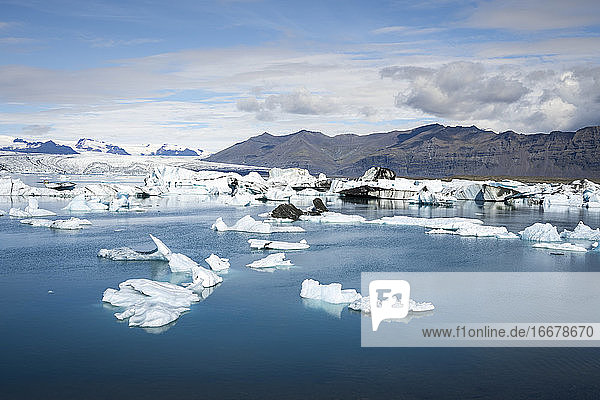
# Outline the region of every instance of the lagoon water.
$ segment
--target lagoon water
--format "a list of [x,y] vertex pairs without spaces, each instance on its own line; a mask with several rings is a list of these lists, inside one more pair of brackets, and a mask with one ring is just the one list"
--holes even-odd
[[[212,231],[209,226],[221,215],[228,224],[247,214],[256,216],[275,207],[271,204],[239,209],[200,201],[196,198],[173,197],[143,200],[150,210],[141,214],[98,213],[85,215],[94,225],[75,233],[28,226],[6,216],[0,218],[0,312],[2,316],[0,371],[2,398],[58,398],[62,399],[149,398],[400,398],[597,398],[600,392],[600,350],[593,348],[360,348],[360,313],[299,298],[301,280],[311,277],[324,283],[341,282],[345,288],[360,288],[360,273],[364,271],[600,271],[600,253],[553,255],[519,240],[474,239],[447,235],[426,235],[420,226],[332,225],[301,222],[306,234],[272,234],[268,238],[297,241],[305,237],[312,248],[305,251],[285,252],[295,267],[264,273],[243,266],[266,255],[263,251],[250,251],[247,239],[266,235]],[[115,309],[100,302],[103,290],[130,278],[147,278],[180,283],[188,278],[171,274],[165,262],[118,262],[97,258],[98,249],[130,246],[144,251],[152,248],[150,233],[164,241],[170,248],[200,262],[213,252],[229,259],[232,266],[223,281],[205,301],[196,304],[174,324],[158,329],[131,328],[114,318]],[[460,203],[456,208],[408,207],[399,202],[369,202],[360,204],[337,201],[330,206],[333,211],[363,215],[370,219],[393,215],[436,216],[460,216],[478,218],[491,225],[503,225],[515,233],[535,222],[550,222],[560,229],[573,229],[580,219],[593,228],[600,226],[600,213],[581,209],[542,210],[537,207],[511,207],[501,204]],[[68,200],[40,200],[40,207],[59,212]],[[6,210],[12,205],[2,200],[0,208]]]

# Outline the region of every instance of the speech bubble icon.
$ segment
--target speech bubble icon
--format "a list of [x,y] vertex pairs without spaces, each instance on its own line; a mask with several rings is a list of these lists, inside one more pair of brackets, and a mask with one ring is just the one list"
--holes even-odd
[[408,314],[409,310],[410,290],[410,284],[404,280],[374,280],[369,283],[369,291],[372,326],[373,331],[377,331],[381,321],[388,319],[398,319],[405,318]]

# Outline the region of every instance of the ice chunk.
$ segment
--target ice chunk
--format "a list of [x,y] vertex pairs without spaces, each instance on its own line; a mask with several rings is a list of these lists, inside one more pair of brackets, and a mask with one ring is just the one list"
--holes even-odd
[[191,273],[194,267],[198,267],[197,263],[188,257],[182,254],[178,253],[172,253],[167,256],[169,262],[169,266],[172,272],[176,272]]
[[536,241],[543,242],[560,242],[561,239],[557,231],[556,227],[549,223],[536,223],[532,225],[519,232],[522,240]]
[[82,228],[87,225],[91,225],[91,223],[88,219],[71,218],[67,220],[56,220],[40,219],[33,218],[29,219],[24,219],[19,222],[24,224],[28,224],[37,227],[46,227],[54,229],[73,230],[83,229]]
[[102,249],[98,252],[97,256],[117,261],[154,261],[152,260],[161,261],[168,261],[166,257],[161,253],[157,249],[149,252],[140,252],[127,247],[119,247],[121,248],[109,249]]
[[121,320],[129,318],[129,326],[150,327],[159,327],[170,323],[177,319],[183,312],[188,311],[191,304],[200,300],[199,296],[191,290],[170,283],[154,281],[146,279],[131,279],[119,284],[119,290],[109,288],[104,292],[102,301],[118,307],[126,307],[123,312],[115,313],[115,317]]
[[48,210],[38,208],[38,200],[30,196],[28,200],[28,205],[22,210],[19,208],[10,208],[9,213],[10,216],[20,218],[26,218],[39,217],[54,216],[57,214],[53,212]]
[[95,199],[87,200],[84,194],[80,194],[75,197],[71,201],[63,210],[74,212],[84,212],[101,211],[108,210],[109,206],[101,203],[99,199]]
[[255,261],[251,263],[246,265],[251,268],[257,268],[255,269],[266,268],[273,268],[283,266],[291,266],[293,265],[290,260],[285,260],[285,253],[277,253],[269,255],[266,257]]
[[319,215],[301,215],[299,219],[313,222],[326,223],[334,223],[332,224],[341,223],[361,223],[366,221],[366,219],[359,215],[351,215],[334,212],[324,212]]
[[[347,308],[357,311],[361,311],[366,314],[370,314],[371,310],[370,305],[370,297],[366,296],[352,302]],[[409,301],[409,312],[422,312],[433,311],[436,307],[430,302],[417,302],[411,298]]]
[[564,230],[560,235],[563,239],[569,239],[588,240],[593,241],[600,240],[600,227],[594,230],[580,221],[576,227],[573,231]]
[[261,249],[284,250],[301,250],[306,249],[310,247],[304,238],[299,243],[293,242],[274,241],[255,239],[249,239],[248,242],[252,249]]
[[239,220],[232,226],[227,226],[220,216],[211,227],[213,230],[222,231],[232,231],[269,234],[275,232],[286,232],[291,233],[302,232],[306,231],[302,228],[297,226],[274,226],[268,223],[254,220],[250,215],[246,215]]
[[321,285],[318,281],[311,279],[306,279],[302,282],[302,286],[300,294],[301,297],[306,298],[325,301],[326,302],[335,304],[350,303],[360,299],[361,295],[354,289],[342,289],[342,285],[339,283],[333,283],[326,285]]
[[554,243],[540,242],[542,243],[537,243],[532,246],[538,248],[542,248],[546,249],[563,251],[582,252],[587,252],[588,250],[581,246],[576,245],[569,243]]
[[215,271],[222,271],[230,268],[230,266],[229,259],[224,258],[220,258],[220,257],[214,254],[212,254],[207,258],[205,260],[214,272]]
[[192,283],[188,287],[189,289],[194,290],[201,290],[204,288],[209,288],[215,286],[223,281],[223,278],[218,275],[213,271],[202,267],[198,265],[192,267]]
[[366,223],[381,224],[396,225],[419,226],[427,228],[436,229],[456,230],[465,225],[466,224],[476,224],[483,225],[483,221],[477,219],[457,217],[447,217],[427,218],[404,216],[394,216],[392,217],[383,217],[377,220],[365,221]]
[[492,237],[500,239],[515,239],[519,237],[516,234],[509,232],[506,227],[489,226],[470,223],[466,223],[459,226],[456,230],[438,229],[434,229],[427,232],[429,234],[449,234],[472,237]]
[[7,213],[5,211],[1,210],[0,211],[0,216],[3,216]]
[[150,237],[157,247],[157,251],[162,254],[167,259],[170,254],[172,254],[172,251],[159,239],[150,234]]

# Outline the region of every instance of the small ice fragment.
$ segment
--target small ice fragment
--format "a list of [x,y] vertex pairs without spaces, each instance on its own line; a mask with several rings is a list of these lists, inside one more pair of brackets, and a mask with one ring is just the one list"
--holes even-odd
[[257,269],[264,268],[273,268],[283,266],[291,266],[293,265],[290,260],[285,260],[285,253],[275,253],[246,265],[248,267]]
[[214,254],[212,254],[207,258],[205,260],[214,272],[215,271],[220,271],[225,270],[230,268],[230,266],[229,259],[224,258],[220,258],[220,257]]
[[354,289],[342,289],[342,285],[339,283],[333,283],[326,285],[321,285],[318,281],[311,279],[306,279],[302,282],[302,286],[300,294],[301,297],[306,298],[325,301],[326,302],[335,304],[350,303],[360,299],[361,295]]
[[285,250],[301,250],[306,249],[310,247],[304,238],[299,243],[292,242],[274,241],[255,239],[249,239],[248,242],[252,249],[262,249]]

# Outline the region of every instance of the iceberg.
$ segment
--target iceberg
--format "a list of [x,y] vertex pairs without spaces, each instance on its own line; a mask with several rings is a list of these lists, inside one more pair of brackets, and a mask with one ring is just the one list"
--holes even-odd
[[306,221],[324,223],[340,224],[347,223],[362,223],[366,221],[366,219],[359,215],[351,215],[334,212],[324,212],[319,215],[304,215],[300,216],[300,219]]
[[522,240],[534,241],[545,242],[560,242],[561,239],[557,231],[556,227],[549,223],[536,223],[532,225],[519,232]]
[[116,261],[168,261],[166,257],[156,249],[148,252],[143,252],[137,251],[127,247],[119,247],[121,248],[109,249],[100,249],[97,255],[99,257],[105,258]]
[[301,250],[310,248],[305,239],[303,239],[299,242],[269,241],[270,240],[253,239],[249,239],[248,242],[252,249],[278,250]]
[[83,212],[104,211],[109,209],[109,206],[101,203],[99,199],[95,199],[87,200],[84,194],[80,194],[73,198],[67,206],[62,209],[64,210],[74,212]]
[[317,281],[312,279],[306,279],[302,282],[302,286],[300,296],[304,298],[319,300],[334,304],[351,303],[361,298],[361,295],[354,289],[342,289],[342,285],[339,283],[333,283],[326,285],[321,284]]
[[246,215],[236,222],[234,225],[230,226],[224,223],[223,219],[220,216],[211,227],[211,229],[221,232],[228,231],[233,231],[255,233],[268,234],[276,232],[294,233],[305,232],[303,228],[296,226],[274,226],[268,223],[254,220],[250,215]]
[[45,217],[50,216],[54,216],[57,214],[51,211],[39,208],[37,199],[30,197],[28,200],[28,205],[22,210],[19,208],[11,208],[9,211],[9,215],[13,217],[22,218]]
[[166,325],[178,319],[181,314],[190,309],[191,304],[200,300],[199,296],[191,290],[170,283],[154,281],[146,279],[131,279],[119,284],[119,291],[108,287],[103,294],[102,301],[118,307],[126,307],[123,312],[115,313],[115,317],[120,320],[128,319],[129,326],[148,327],[158,327]]
[[455,230],[441,229],[441,228],[429,230],[426,234],[448,234],[471,237],[492,237],[500,239],[518,239],[520,236],[508,231],[506,227],[489,226],[470,223],[466,223],[461,225]]
[[[365,296],[352,302],[348,306],[349,309],[357,311],[361,311],[366,314],[370,314],[371,310],[370,301],[370,296]],[[414,313],[421,312],[433,311],[435,308],[434,304],[430,302],[417,302],[413,299],[409,299],[409,311]]]
[[285,260],[285,253],[277,253],[269,255],[266,257],[255,261],[251,263],[246,265],[248,267],[257,269],[264,268],[272,268],[286,266],[293,266],[290,260]]
[[555,243],[541,242],[533,245],[532,247],[537,248],[542,248],[546,249],[563,251],[582,252],[587,252],[588,250],[584,247],[572,244],[573,243]]
[[214,254],[212,254],[207,258],[205,260],[210,267],[213,271],[221,271],[229,269],[230,267],[229,259],[224,258],[220,258],[220,257]]
[[446,217],[428,218],[404,216],[393,216],[391,217],[384,217],[375,220],[365,221],[365,223],[394,225],[417,226],[434,229],[456,230],[466,225],[483,225],[483,221],[478,219],[458,217]]
[[563,238],[569,240],[573,239],[578,240],[586,240],[595,241],[600,240],[600,228],[595,229],[595,230],[584,224],[581,220],[573,231],[563,230],[560,235],[562,239]]
[[202,267],[197,265],[191,267],[192,279],[192,283],[187,288],[196,291],[200,291],[206,288],[210,288],[215,286],[223,281],[223,278],[218,275],[213,271]]
[[55,220],[41,219],[33,218],[20,220],[20,223],[31,225],[37,227],[46,227],[54,229],[71,230],[77,230],[82,228],[87,225],[91,225],[90,221],[86,219],[81,219],[73,217],[67,220]]

